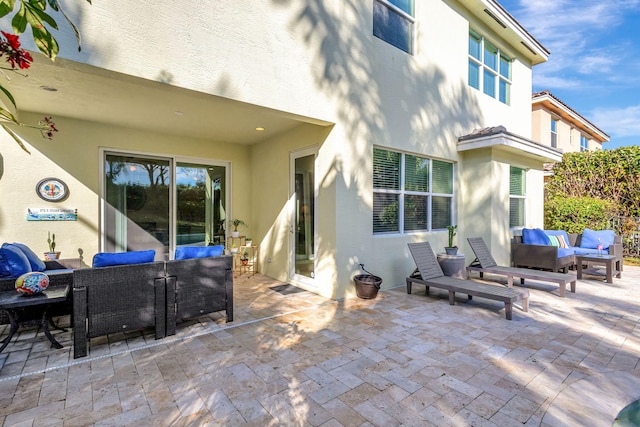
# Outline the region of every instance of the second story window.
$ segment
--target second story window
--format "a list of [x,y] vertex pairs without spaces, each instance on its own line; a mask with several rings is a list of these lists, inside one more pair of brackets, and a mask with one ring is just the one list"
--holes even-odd
[[585,135],[581,135],[580,138],[580,150],[581,152],[589,150],[588,141],[587,137]]
[[551,121],[551,147],[556,148],[557,148],[557,136],[558,120],[552,118]]
[[510,105],[510,96],[512,67],[511,60],[493,44],[471,29],[469,35],[469,63],[468,84],[505,104]]
[[402,50],[413,55],[414,13],[414,0],[374,0],[373,7],[373,35]]

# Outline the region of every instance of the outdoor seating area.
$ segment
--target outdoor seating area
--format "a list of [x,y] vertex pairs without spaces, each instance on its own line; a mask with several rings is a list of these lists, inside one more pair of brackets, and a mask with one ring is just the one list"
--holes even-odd
[[596,230],[586,229],[581,234],[570,234],[563,230],[553,230],[531,229],[523,228],[521,236],[514,236],[511,243],[512,265],[516,267],[521,267],[548,270],[555,272],[562,271],[566,273],[568,269],[573,269],[576,265],[576,255],[598,254],[615,256],[618,260],[622,260],[623,252],[622,239],[620,235],[615,235],[613,230]]
[[[14,276],[0,279],[0,292],[11,296],[16,295],[16,276],[41,272],[48,281],[45,296],[62,289],[65,293],[52,302],[50,298],[24,297],[33,299],[20,313],[21,305],[8,298],[2,307],[0,322],[11,324],[11,330],[2,343],[3,350],[9,344],[20,323],[35,322],[45,325],[45,332],[52,343],[46,323],[51,317],[70,315],[73,332],[73,358],[87,357],[92,339],[111,334],[118,334],[150,328],[155,331],[155,340],[176,334],[177,325],[191,318],[219,311],[225,311],[227,323],[233,321],[233,291],[232,256],[222,254],[221,247],[181,247],[176,252],[176,259],[171,261],[154,261],[155,254],[153,250],[116,253],[98,253],[93,258],[91,267],[82,269],[80,260],[40,261],[34,253],[22,245],[18,250],[13,248],[2,253],[5,273]],[[40,301],[41,309],[36,311],[33,307],[36,301]]]
[[[455,306],[446,305],[448,295],[435,292],[428,297],[407,294],[404,285],[380,291],[376,299],[353,298],[335,302],[306,291],[284,295],[276,291],[284,284],[259,274],[237,278],[234,283],[234,323],[226,324],[223,312],[207,314],[180,324],[175,336],[155,341],[153,330],[133,331],[96,338],[89,357],[73,360],[71,330],[52,332],[64,348],[51,349],[48,341],[31,330],[19,331],[17,343],[0,354],[1,420],[7,425],[53,423],[75,425],[326,425],[522,425],[539,426],[574,425],[611,425],[618,411],[640,396],[637,374],[639,341],[633,331],[638,328],[640,268],[631,266],[613,286],[589,279],[579,281],[580,292],[563,299],[549,293],[544,284],[528,281],[531,296],[528,314],[515,310],[513,322],[502,319],[503,303],[484,299],[458,299]],[[70,324],[68,318],[55,319],[64,327]]]

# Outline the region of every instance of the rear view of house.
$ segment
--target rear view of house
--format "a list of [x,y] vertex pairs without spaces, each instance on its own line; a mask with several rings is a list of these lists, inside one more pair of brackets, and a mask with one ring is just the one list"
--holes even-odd
[[[21,149],[7,133],[0,132],[0,240],[23,242],[38,252],[45,252],[47,232],[55,232],[62,257],[90,259],[95,253],[155,249],[158,260],[170,259],[177,245],[229,244],[232,219],[242,219],[246,226],[238,230],[258,247],[259,272],[332,298],[354,295],[352,278],[361,262],[384,279],[386,287],[401,284],[412,266],[406,243],[428,240],[437,251],[447,245],[446,225],[458,224],[458,242],[465,253],[466,236],[482,236],[501,265],[509,261],[509,241],[515,229],[542,224],[543,164],[561,160],[560,151],[531,141],[531,67],[546,61],[550,53],[494,0],[398,0],[185,2],[140,0],[136,2],[76,3],[68,10],[84,38],[79,53],[72,34],[60,34],[61,53],[54,63],[38,54],[27,78],[14,79],[6,85],[16,97],[22,122],[35,122],[45,114],[53,116],[60,130],[53,141],[43,140],[37,130],[16,128],[30,154]],[[62,201],[40,198],[37,184],[49,178],[63,183],[68,194]],[[29,221],[27,212],[43,212],[73,212],[54,221],[41,216]]]

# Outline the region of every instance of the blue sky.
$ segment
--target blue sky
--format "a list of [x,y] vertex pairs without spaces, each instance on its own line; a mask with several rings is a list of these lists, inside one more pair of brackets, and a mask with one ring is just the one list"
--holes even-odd
[[610,136],[610,142],[603,144],[604,149],[632,145],[640,145],[640,38],[640,0],[497,0],[512,15],[544,46],[551,51],[548,62],[533,67],[533,91],[548,90],[566,104],[593,123]]

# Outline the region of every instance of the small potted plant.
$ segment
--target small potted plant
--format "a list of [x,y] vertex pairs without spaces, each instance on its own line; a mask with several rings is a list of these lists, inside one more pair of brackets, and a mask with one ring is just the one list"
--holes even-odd
[[247,264],[248,266],[249,259],[249,255],[248,251],[245,251],[242,255],[240,259],[241,260],[241,264],[246,266]]
[[60,251],[55,251],[56,244],[55,239],[55,235],[50,232],[48,232],[48,236],[47,241],[49,247],[49,251],[44,253],[45,260],[49,261],[58,260],[60,256]]
[[246,237],[245,240],[245,246],[254,246],[252,245],[253,241],[252,243],[252,238],[250,237]]
[[450,225],[446,227],[448,231],[448,245],[445,249],[446,254],[451,255],[456,255],[457,253],[458,247],[453,245],[453,240],[454,236],[456,236],[457,225]]
[[238,250],[238,246],[234,243],[230,249],[231,254],[237,254]]
[[231,223],[233,227],[233,231],[231,233],[231,237],[239,237],[239,234],[238,227],[243,226],[247,226],[247,225],[243,220],[239,219],[232,219]]

